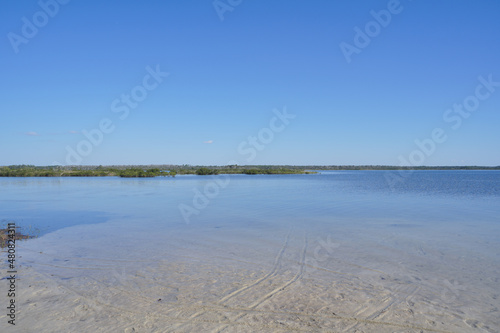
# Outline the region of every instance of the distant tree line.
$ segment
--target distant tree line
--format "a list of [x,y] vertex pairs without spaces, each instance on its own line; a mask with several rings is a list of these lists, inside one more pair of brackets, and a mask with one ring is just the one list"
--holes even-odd
[[169,176],[173,176],[172,177],[176,175],[176,171],[166,171],[155,168],[153,169],[147,169],[129,168],[131,169],[120,170],[117,172],[118,176],[127,178],[131,178],[140,177],[140,178],[145,177]]
[[206,168],[207,167],[203,167],[196,170],[196,172],[197,175],[215,175],[219,174],[219,170]]
[[500,166],[493,167],[477,166],[431,166],[409,167],[369,165],[359,166],[354,165],[340,166],[299,166],[285,165],[281,166],[273,165],[266,165],[240,166],[236,165],[222,166],[202,166],[180,165],[142,165],[126,166],[122,165],[110,166],[45,166],[23,165],[0,166],[0,177],[96,177],[113,176],[130,178],[141,177],[147,177],[170,176],[190,174],[197,175],[238,174],[256,175],[259,174],[307,174],[316,172],[309,170],[500,170]]

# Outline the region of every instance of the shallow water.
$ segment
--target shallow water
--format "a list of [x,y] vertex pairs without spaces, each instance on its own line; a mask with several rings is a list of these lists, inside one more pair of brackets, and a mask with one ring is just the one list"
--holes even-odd
[[[40,230],[40,238],[17,243],[19,260],[18,330],[43,332],[64,331],[102,331],[173,332],[337,331],[354,332],[496,332],[500,330],[499,296],[500,258],[500,172],[496,171],[336,171],[310,175],[286,175],[178,176],[174,178],[135,179],[105,178],[36,178],[0,179],[0,219],[15,221],[21,227],[33,226]],[[181,214],[180,206],[191,210],[192,214]],[[0,325],[8,320],[2,315]]]

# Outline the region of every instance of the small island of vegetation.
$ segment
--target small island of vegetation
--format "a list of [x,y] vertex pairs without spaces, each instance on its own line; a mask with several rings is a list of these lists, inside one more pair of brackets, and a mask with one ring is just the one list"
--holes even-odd
[[261,174],[306,174],[315,172],[306,171],[300,168],[276,166],[219,166],[203,167],[184,165],[180,166],[168,165],[116,166],[44,166],[22,165],[14,165],[0,167],[0,177],[100,177],[113,176],[127,178],[132,178],[155,177],[161,176],[166,177],[174,177],[179,174],[184,175],[190,174],[197,175],[240,174],[254,175]]

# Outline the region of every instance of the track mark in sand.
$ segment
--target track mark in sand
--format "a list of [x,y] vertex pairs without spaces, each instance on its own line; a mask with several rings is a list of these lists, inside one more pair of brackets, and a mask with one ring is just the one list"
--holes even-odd
[[[388,327],[403,328],[428,332],[452,333],[449,331],[424,327],[415,326],[402,323],[395,323],[356,317],[344,316],[297,312],[259,310],[258,305],[275,295],[280,291],[282,287],[275,290],[279,290],[273,294],[269,293],[260,300],[263,301],[258,304],[253,303],[254,308],[226,308],[223,306],[214,306],[216,307],[203,306],[201,310],[205,313],[215,313],[223,311],[232,312],[239,318],[242,318],[241,314],[261,314],[292,315],[298,318],[322,318],[332,320],[337,320],[349,322],[353,324],[360,324],[375,325],[375,327]],[[166,314],[174,309],[168,311],[159,313],[147,313],[152,318],[157,318],[158,321],[165,320],[169,325],[196,325],[211,324],[213,328],[220,327],[222,324],[228,328],[235,328],[239,327],[249,329],[256,331],[268,331],[276,329],[300,332],[309,332],[311,328],[291,327],[285,327],[271,323],[256,323],[236,322],[228,318],[224,319],[198,318],[194,319],[174,317]],[[117,311],[119,314],[124,312],[130,315],[144,315],[144,313],[114,306],[111,304],[104,304],[93,298],[89,298],[90,295],[85,295],[64,284],[60,286],[72,293],[81,297],[106,309]],[[306,265],[301,265],[301,271],[284,285],[288,286],[301,277],[294,278],[298,275],[302,275]],[[406,298],[399,301],[409,300],[417,290],[412,293],[409,293]],[[395,293],[402,292],[409,286],[403,286]],[[41,273],[37,273],[51,280],[47,274]],[[305,252],[302,252],[302,262],[304,262]],[[170,331],[179,332],[179,330],[170,328]],[[397,300],[388,305],[390,306],[396,304]],[[387,305],[378,311],[382,311],[389,306]],[[377,311],[371,315],[372,317],[377,315]],[[385,299],[390,302],[390,296]],[[471,321],[472,325],[477,323]],[[87,303],[89,306],[93,307],[91,304]],[[270,297],[264,298],[269,295]]]
[[304,246],[301,253],[300,266],[299,272],[289,281],[282,286],[277,288],[266,295],[260,300],[256,301],[248,308],[252,309],[256,307],[279,292],[282,291],[289,286],[298,280],[303,274],[305,266],[305,259],[307,248],[308,242],[307,237],[305,237],[304,242]]
[[[127,312],[136,315],[141,313],[137,311],[133,311],[107,303],[104,303],[94,297],[85,294],[63,283],[58,282],[57,286],[62,288],[73,294],[78,296],[83,299],[87,301],[88,305],[94,310],[98,311],[104,309],[110,309],[114,310],[118,313]],[[49,274],[40,272],[36,273],[43,276],[49,281],[53,280]]]
[[421,245],[418,245],[417,248],[417,253],[418,253],[425,256],[426,255],[428,254],[426,253]]
[[[385,315],[388,309],[404,301],[409,302],[410,300],[421,288],[417,286],[405,285],[386,297],[380,302],[381,306],[379,306],[376,310],[372,311],[368,314],[363,314],[367,309],[363,307],[357,311],[355,313],[353,317],[356,318],[363,317],[363,319],[359,319],[355,324],[345,329],[346,332],[353,330],[361,323],[366,322],[376,322],[375,320],[380,317]],[[403,299],[398,299],[392,295],[396,294],[400,294],[402,293],[407,295]]]
[[[248,309],[252,310],[254,309],[267,300],[279,293],[283,291],[292,284],[296,282],[303,275],[305,267],[305,258],[308,244],[308,240],[306,236],[304,238],[304,246],[301,252],[301,256],[299,265],[300,265],[299,271],[297,273],[293,278],[281,286],[275,289],[262,297],[258,300],[251,304]],[[247,315],[247,313],[243,312],[235,317],[235,318],[230,321],[233,323]],[[220,333],[227,329],[229,326],[227,323],[226,325],[214,331]]]
[[420,289],[421,288],[417,286],[415,287],[414,287],[412,291],[410,291],[404,299],[394,299],[388,304],[381,309],[378,310],[370,316],[368,318],[369,320],[373,320],[383,315],[389,308],[401,303],[404,301],[408,302]]
[[481,329],[491,333],[496,332],[488,326],[483,325],[483,324],[476,320],[472,319],[463,319],[464,323],[468,325],[470,327],[476,329]]
[[290,230],[286,237],[286,239],[283,245],[275,259],[272,270],[268,274],[249,285],[243,287],[235,291],[220,299],[218,303],[223,303],[227,301],[237,295],[259,284],[272,276],[276,275],[276,274],[281,263],[282,258],[286,248],[287,248],[291,231]]
[[[220,299],[217,303],[223,305],[223,303],[257,285],[273,276],[275,276],[280,266],[283,255],[288,245],[292,228],[288,232],[284,242],[274,261],[272,270],[267,274],[263,277],[257,280],[251,284],[236,290]],[[189,321],[193,320],[207,312],[206,310],[202,310],[195,313],[188,318],[188,322],[183,323],[185,324],[177,325],[174,330],[178,329],[187,324],[189,324]]]
[[[346,316],[321,314],[315,313],[308,313],[288,311],[277,311],[242,308],[227,308],[223,306],[201,306],[206,313],[213,312],[213,313],[222,312],[234,312],[238,315],[242,313],[251,314],[271,314],[293,316],[300,319],[309,318],[316,318],[330,320],[351,322],[356,324],[363,323],[377,326],[378,327],[389,327],[402,328],[416,330],[423,332],[452,333],[454,332],[443,330],[405,324],[372,320],[362,319]],[[277,328],[281,330],[303,332],[311,332],[311,328],[285,327],[278,325],[274,325],[271,323],[253,323],[237,322],[227,319],[207,319],[197,318],[193,319],[173,317],[168,317],[169,323],[176,322],[183,323],[183,325],[209,323],[217,325],[237,326],[241,326],[254,328],[254,332],[265,332],[260,328]],[[165,319],[165,314],[148,314],[152,317],[158,318],[158,320]],[[327,332],[340,332],[338,331],[324,331]],[[261,329],[259,331],[257,327]],[[176,330],[175,332],[180,332]]]

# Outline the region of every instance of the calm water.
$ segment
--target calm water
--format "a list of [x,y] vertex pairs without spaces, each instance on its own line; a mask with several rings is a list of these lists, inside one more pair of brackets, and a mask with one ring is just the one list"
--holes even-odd
[[[103,293],[86,291],[89,276],[99,281],[102,288],[122,283],[129,291],[139,287],[130,284],[138,270],[147,269],[157,282],[169,269],[159,267],[158,262],[168,265],[175,263],[184,267],[201,262],[200,279],[195,286],[209,287],[203,277],[220,272],[226,278],[213,278],[219,289],[205,290],[196,296],[182,292],[184,277],[170,276],[171,280],[178,282],[175,293],[163,295],[174,311],[182,299],[191,297],[191,302],[216,302],[205,297],[219,297],[218,301],[226,301],[225,293],[237,271],[250,270],[242,276],[264,275],[267,268],[275,270],[270,276],[286,276],[285,262],[278,267],[272,263],[295,251],[298,258],[288,260],[290,271],[301,261],[300,276],[289,281],[306,284],[305,276],[319,285],[340,282],[339,272],[355,276],[367,291],[358,297],[368,297],[372,289],[387,290],[394,298],[411,292],[395,288],[403,281],[417,287],[423,305],[448,304],[449,320],[441,323],[443,331],[466,331],[475,325],[491,332],[497,329],[499,314],[497,301],[500,258],[500,171],[426,171],[404,172],[372,171],[329,171],[311,175],[289,175],[178,176],[174,178],[136,179],[103,178],[0,178],[0,220],[15,221],[19,227],[39,229],[41,237],[21,244],[20,252],[27,267],[56,281],[91,298]],[[194,315],[177,314],[169,319],[181,327],[186,320],[198,318]],[[365,315],[351,303],[353,310],[345,315],[354,318]],[[426,327],[436,320],[417,319],[415,326]],[[365,318],[384,316],[389,308]],[[266,300],[253,307],[247,304],[249,311],[265,305]],[[395,176],[401,181],[391,183]],[[277,274],[283,265],[283,274]],[[303,258],[298,257],[303,248]]]
[[[4,220],[14,220],[21,226],[37,227],[44,234],[62,228],[83,224],[104,223],[110,219],[121,218],[125,226],[127,219],[142,218],[147,225],[148,220],[159,222],[166,227],[177,227],[187,224],[178,205],[183,204],[198,212],[186,211],[191,229],[200,226],[223,226],[236,228],[242,223],[258,222],[268,224],[290,218],[290,223],[299,219],[329,218],[329,224],[336,224],[336,218],[358,219],[368,224],[375,219],[399,220],[427,227],[448,223],[459,229],[462,225],[472,225],[495,228],[500,222],[500,171],[418,171],[412,172],[360,171],[324,171],[315,175],[240,175],[212,177],[182,176],[171,178],[137,179],[103,178],[0,178],[0,218]],[[388,180],[401,175],[400,181],[391,185]],[[197,189],[205,200],[195,196]]]

